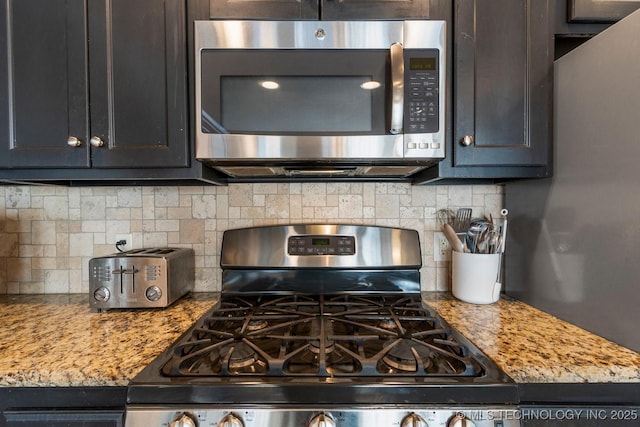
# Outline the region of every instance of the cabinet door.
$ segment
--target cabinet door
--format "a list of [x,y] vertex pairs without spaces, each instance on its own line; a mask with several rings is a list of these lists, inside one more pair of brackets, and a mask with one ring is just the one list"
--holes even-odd
[[189,153],[187,125],[187,78],[185,1],[181,0],[94,0],[89,2],[90,99],[91,137],[95,145],[92,149],[92,166],[100,168],[185,167],[189,165]]
[[606,1],[598,0],[568,0],[568,22],[615,22],[623,18],[637,10],[640,6],[637,1],[620,1],[610,0]]
[[319,0],[210,0],[211,18],[216,19],[220,18],[229,19],[304,19],[314,20],[319,19]]
[[322,0],[322,14],[321,19],[326,20],[369,19],[392,19],[415,18],[425,18],[430,17],[430,0],[341,0]]
[[[0,3],[0,167],[22,168],[75,167],[89,167],[87,109],[86,56],[86,0],[7,0]],[[69,138],[74,138],[77,143],[68,145]]]
[[455,4],[454,63],[454,103],[453,166],[534,166],[547,164],[550,142],[551,81],[552,57],[549,6],[547,0],[457,0]]
[[449,0],[309,0],[210,0],[211,18],[240,19],[302,19],[343,20],[423,18],[430,17],[430,2],[439,4],[451,1]]

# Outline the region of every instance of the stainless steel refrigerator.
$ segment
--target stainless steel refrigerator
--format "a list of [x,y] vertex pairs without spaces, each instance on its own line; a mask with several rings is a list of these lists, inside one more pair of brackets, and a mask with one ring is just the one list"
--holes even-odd
[[635,12],[554,62],[554,176],[548,179],[507,183],[505,203],[509,211],[509,237],[507,241],[505,268],[505,290],[507,294],[629,348],[640,351],[640,12]]

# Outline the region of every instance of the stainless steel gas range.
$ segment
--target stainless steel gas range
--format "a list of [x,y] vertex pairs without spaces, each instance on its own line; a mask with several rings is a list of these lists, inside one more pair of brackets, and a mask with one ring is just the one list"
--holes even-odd
[[421,251],[418,233],[412,230],[371,226],[341,225],[292,225],[257,227],[225,231],[221,256],[223,283],[220,301],[130,383],[125,426],[311,427],[474,426],[510,427],[519,425],[516,384],[471,343],[446,323],[433,309],[423,304],[420,294]]

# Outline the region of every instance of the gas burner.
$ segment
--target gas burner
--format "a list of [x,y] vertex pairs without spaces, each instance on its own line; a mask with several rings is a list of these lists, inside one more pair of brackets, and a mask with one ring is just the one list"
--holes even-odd
[[328,354],[332,353],[335,349],[335,343],[331,341],[332,342],[325,342],[325,346],[322,346],[319,340],[312,340],[308,342],[309,346],[309,351],[315,354],[320,354],[321,348],[323,349],[324,353],[324,354]]
[[315,354],[319,354],[322,352],[326,354],[332,353],[335,348],[335,343],[327,337],[333,334],[333,326],[332,322],[324,322],[322,317],[320,316],[313,319],[310,323],[310,328],[309,335],[314,338],[308,341],[310,351]]
[[[424,346],[407,338],[404,338],[399,341],[383,356],[382,361],[392,369],[388,372],[407,373],[413,373],[417,372],[420,366],[423,366],[425,371],[432,365],[431,358],[433,352]],[[387,344],[393,344],[392,340]]]
[[395,330],[397,329],[397,325],[394,319],[386,318],[384,319],[383,319],[379,322],[378,327],[379,327],[386,330]]
[[219,352],[220,362],[227,367],[230,373],[259,372],[263,372],[267,365],[260,358],[256,351],[243,341],[236,341],[228,345],[222,347]]
[[245,330],[247,332],[254,332],[267,328],[269,324],[266,320],[262,319],[253,319],[247,323]]

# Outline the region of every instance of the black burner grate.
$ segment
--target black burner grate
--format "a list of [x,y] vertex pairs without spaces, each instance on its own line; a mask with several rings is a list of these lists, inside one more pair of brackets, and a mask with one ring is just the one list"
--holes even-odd
[[163,365],[163,375],[174,377],[280,376],[287,377],[380,377],[401,376],[422,377],[435,376],[476,377],[482,373],[482,369],[464,346],[459,343],[440,319],[424,307],[418,294],[403,295],[391,294],[362,296],[350,294],[346,295],[271,295],[225,296],[221,303],[197,323],[194,328],[175,345],[170,360]]

